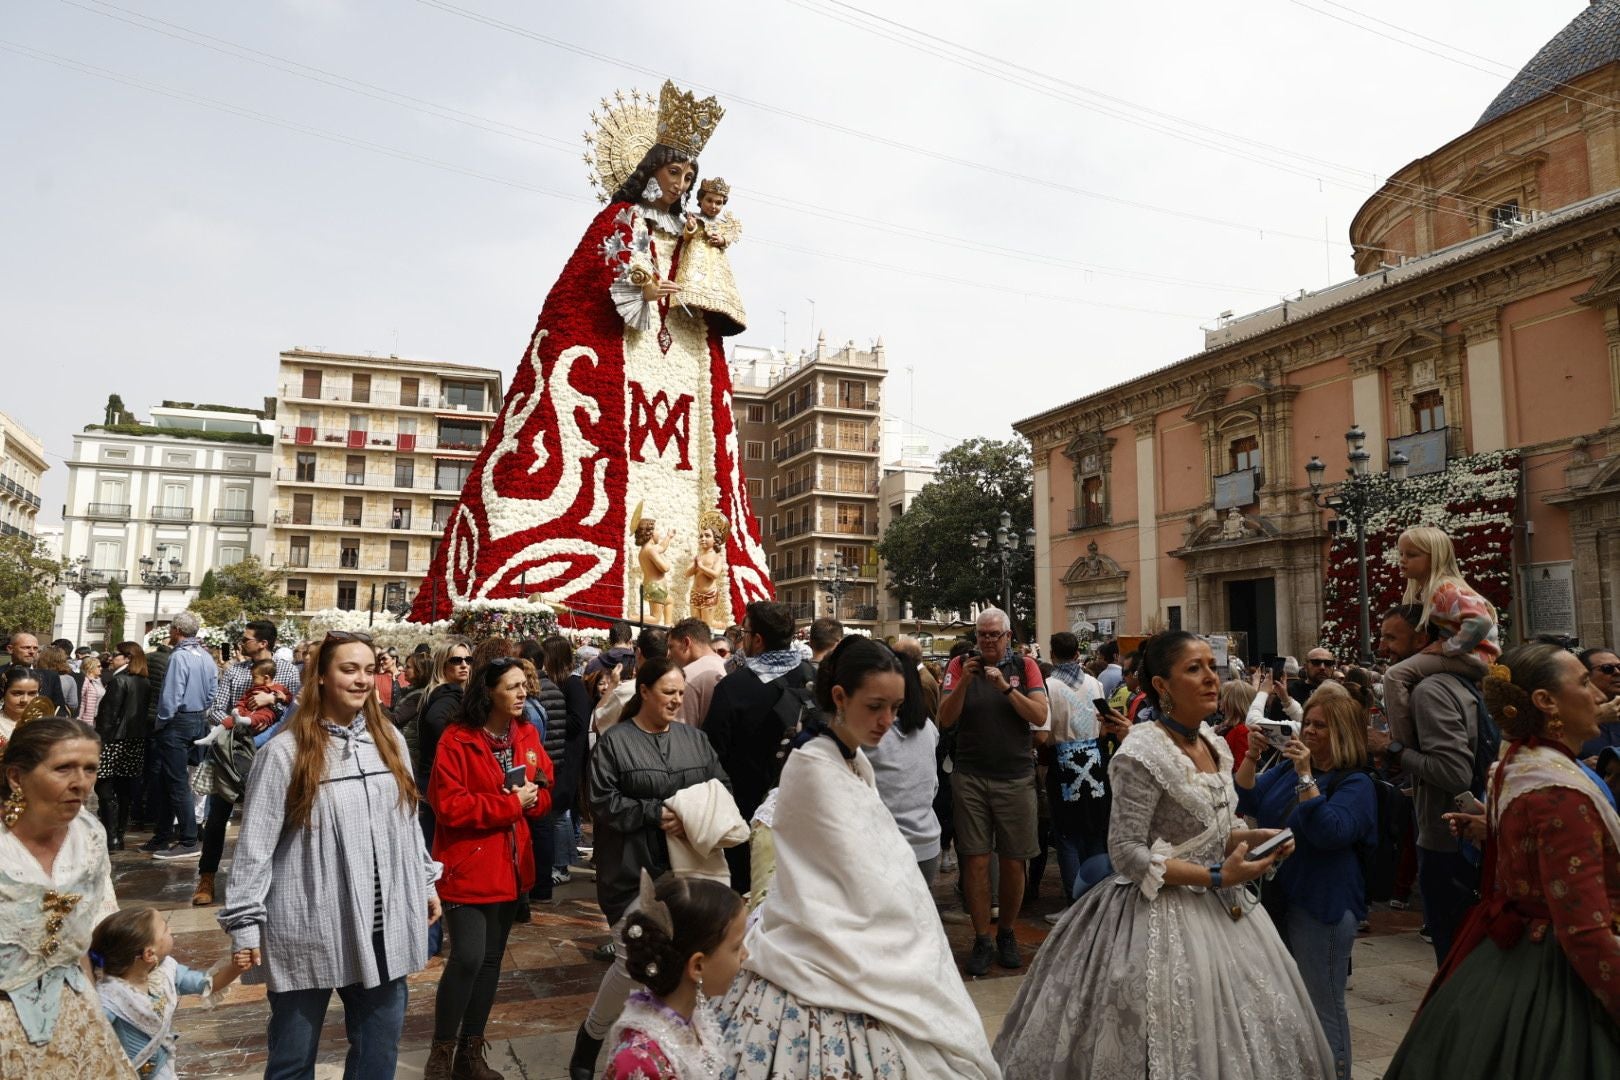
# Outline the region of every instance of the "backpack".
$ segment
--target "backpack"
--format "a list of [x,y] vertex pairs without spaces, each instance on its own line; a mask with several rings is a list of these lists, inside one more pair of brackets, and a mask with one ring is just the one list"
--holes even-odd
[[1328,800],[1347,777],[1356,771],[1367,775],[1373,787],[1376,823],[1372,841],[1357,841],[1354,850],[1363,878],[1368,901],[1387,901],[1393,894],[1393,884],[1400,853],[1399,814],[1404,807],[1399,801],[1402,797],[1396,787],[1369,769],[1345,769],[1334,776],[1322,793]]
[[777,748],[773,763],[770,786],[774,787],[779,782],[781,770],[789,753],[819,732],[823,725],[822,715],[815,698],[815,666],[805,660],[798,668],[783,675],[774,681],[779,691],[769,714],[779,725]]

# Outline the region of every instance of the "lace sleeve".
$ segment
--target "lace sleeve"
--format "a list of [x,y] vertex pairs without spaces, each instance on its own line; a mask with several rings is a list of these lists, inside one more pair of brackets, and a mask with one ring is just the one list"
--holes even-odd
[[1151,823],[1158,803],[1163,793],[1159,783],[1146,766],[1131,756],[1117,752],[1108,767],[1112,797],[1108,850],[1115,871],[1137,883],[1147,899],[1153,899],[1163,885],[1165,866],[1171,846],[1167,841],[1151,837]]

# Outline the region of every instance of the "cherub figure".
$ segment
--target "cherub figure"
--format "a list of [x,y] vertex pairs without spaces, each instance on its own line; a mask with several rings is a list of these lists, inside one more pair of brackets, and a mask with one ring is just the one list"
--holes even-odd
[[643,517],[636,526],[634,539],[639,548],[638,557],[642,578],[642,594],[645,604],[646,619],[656,624],[668,626],[673,624],[673,606],[666,578],[670,569],[668,550],[676,535],[676,529],[658,530],[656,519]]
[[701,619],[717,630],[723,628],[724,620],[719,618],[720,584],[724,577],[725,567],[723,547],[729,524],[723,515],[713,509],[699,516],[698,549],[686,574],[692,581],[689,603],[690,615]]
[[698,212],[687,216],[675,278],[680,290],[676,299],[690,310],[707,312],[714,327],[723,337],[742,333],[746,325],[746,318],[729,262],[727,249],[740,239],[742,227],[735,217],[726,211],[731,188],[723,179],[717,177],[703,181],[698,188]]

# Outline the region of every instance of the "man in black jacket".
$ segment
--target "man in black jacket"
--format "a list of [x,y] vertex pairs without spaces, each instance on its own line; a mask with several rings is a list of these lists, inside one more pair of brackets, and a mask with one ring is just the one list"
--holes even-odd
[[40,696],[47,698],[61,708],[65,703],[59,673],[36,667],[40,651],[39,641],[33,634],[19,631],[12,634],[10,648],[12,665],[28,668],[38,682]]
[[[745,665],[716,684],[703,728],[731,782],[738,809],[748,821],[778,779],[787,743],[807,702],[812,710],[815,669],[790,648],[795,625],[788,607],[779,603],[760,601],[749,604],[742,625],[742,648],[747,657]],[[750,862],[747,844],[726,850],[733,888],[744,894],[750,889]]]

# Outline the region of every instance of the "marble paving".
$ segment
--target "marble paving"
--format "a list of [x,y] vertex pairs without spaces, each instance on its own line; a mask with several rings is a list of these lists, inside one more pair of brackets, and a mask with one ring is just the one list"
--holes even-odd
[[[513,1080],[564,1080],[574,1033],[590,1004],[605,964],[592,958],[592,950],[609,939],[587,873],[577,873],[573,882],[559,888],[552,906],[536,906],[532,923],[514,927],[489,1028],[493,1064]],[[1356,1080],[1376,1080],[1393,1055],[1435,968],[1432,949],[1416,936],[1421,917],[1415,913],[1379,911],[1373,915],[1373,931],[1357,940],[1348,997]],[[267,1008],[263,988],[236,984],[211,1011],[187,999],[176,1026],[182,1035],[180,1075],[187,1080],[244,1080],[262,1075]],[[190,908],[197,861],[162,863],[132,850],[114,855],[115,886],[122,902],[147,902],[169,911],[177,960],[204,969],[225,953],[229,944],[215,922],[216,908]],[[399,1078],[420,1078],[432,1032],[432,999],[443,961],[435,958],[426,969],[410,978],[411,1001],[403,1034]],[[966,980],[989,1037],[995,1036],[1018,988],[1022,973],[994,968],[990,976]],[[1016,931],[1027,962],[1050,930],[1040,915],[1056,909],[1055,859],[1047,871],[1041,898],[1028,905]],[[954,875],[943,875],[935,890],[948,935],[959,957],[966,954],[972,935],[954,895]],[[341,1076],[344,1051],[341,1007],[334,995],[316,1077],[333,1080]]]

